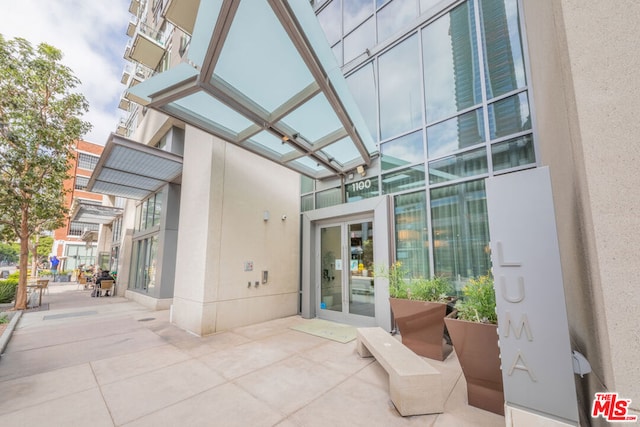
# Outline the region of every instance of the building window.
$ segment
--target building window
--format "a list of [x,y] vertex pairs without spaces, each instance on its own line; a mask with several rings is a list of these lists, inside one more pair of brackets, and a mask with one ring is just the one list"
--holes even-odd
[[431,214],[433,233],[433,245],[435,269],[434,273],[439,276],[445,276],[457,282],[458,290],[467,278],[488,274],[491,265],[489,243],[489,231],[484,180],[476,180],[471,182],[443,187],[431,190]]
[[79,176],[79,175],[75,177],[75,181],[74,188],[77,190],[86,190],[89,179],[89,177]]
[[78,153],[78,168],[89,170],[94,170],[97,163],[99,159],[99,156],[96,156],[85,153]]
[[69,230],[68,235],[71,236],[79,237],[86,231],[99,231],[99,224],[88,223],[72,221],[69,224]]
[[395,230],[396,252],[396,260],[402,262],[403,268],[413,277],[429,277],[429,239],[427,225],[426,194],[424,190],[423,191],[394,196]]
[[119,242],[121,237],[122,217],[118,217],[113,221],[112,226],[112,242],[115,243]]
[[158,241],[158,236],[156,235],[133,242],[133,249],[130,288],[141,291],[148,292],[152,291],[155,287],[156,269],[156,260]]
[[153,195],[143,201],[136,209],[136,231],[142,231],[160,224],[162,209],[162,192]]
[[94,244],[88,247],[83,244],[81,245],[66,245],[65,252],[66,259],[64,265],[64,270],[74,270],[81,267],[84,269],[95,264],[96,263],[95,248]]

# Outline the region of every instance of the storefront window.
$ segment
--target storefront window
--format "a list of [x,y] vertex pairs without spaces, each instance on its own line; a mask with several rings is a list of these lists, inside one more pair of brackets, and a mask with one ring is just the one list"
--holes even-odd
[[345,185],[346,196],[347,202],[353,202],[377,196],[379,195],[379,186],[377,178],[369,178],[355,182],[350,182]]
[[456,284],[458,291],[468,278],[485,274],[489,271],[491,264],[490,259],[488,219],[486,205],[486,196],[483,179],[466,183],[433,189],[431,191],[431,204],[435,274],[450,278]]
[[149,292],[155,287],[156,281],[156,262],[158,239],[157,234],[148,238],[142,239],[134,242],[134,246],[132,260],[132,275],[130,285],[133,289]]
[[491,147],[493,164],[493,169],[496,171],[532,164],[535,162],[535,156],[533,143],[533,139],[531,135],[527,135],[522,137],[513,139],[495,144]]
[[418,192],[394,196],[395,229],[396,249],[396,260],[402,262],[404,270],[407,270],[412,277],[429,277],[429,248],[430,244],[428,236],[426,210],[426,194],[423,190]]
[[400,171],[387,174],[382,176],[382,184],[383,194],[386,194],[403,191],[419,187],[423,187],[425,184],[425,180],[424,165],[420,165]]
[[316,208],[320,208],[332,206],[342,203],[342,196],[340,188],[336,188],[328,190],[316,193]]
[[462,153],[447,157],[434,162],[429,162],[429,180],[431,184],[440,183],[487,173],[488,169],[486,148],[483,148]]

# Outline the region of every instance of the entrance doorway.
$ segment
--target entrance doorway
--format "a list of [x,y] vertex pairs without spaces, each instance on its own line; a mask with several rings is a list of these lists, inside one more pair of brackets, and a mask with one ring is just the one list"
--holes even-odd
[[374,265],[388,265],[391,251],[390,231],[390,198],[386,195],[354,202],[303,212],[301,216],[302,246],[301,271],[301,313],[304,318],[319,318],[359,326],[378,326],[391,331],[391,316],[387,283],[385,279],[374,277]]
[[318,317],[333,320],[357,324],[375,324],[375,288],[373,275],[374,257],[374,231],[372,218],[366,218],[325,225],[321,225],[317,228],[319,235],[316,240],[319,245],[320,258],[317,301],[321,302],[319,306]]

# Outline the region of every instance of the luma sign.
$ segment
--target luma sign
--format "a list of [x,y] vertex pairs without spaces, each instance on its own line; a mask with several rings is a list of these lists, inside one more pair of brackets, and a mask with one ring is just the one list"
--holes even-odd
[[577,425],[579,421],[561,266],[550,180],[548,168],[538,168],[486,179],[487,202],[491,240],[493,273],[495,282],[501,360],[505,399],[507,405]]

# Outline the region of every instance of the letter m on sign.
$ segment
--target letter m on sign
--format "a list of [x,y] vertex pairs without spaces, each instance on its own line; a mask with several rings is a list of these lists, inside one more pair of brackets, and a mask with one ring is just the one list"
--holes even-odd
[[596,393],[595,398],[593,402],[592,413],[592,417],[597,417],[601,415],[605,418],[609,418],[609,416],[612,412],[613,406],[612,393]]

